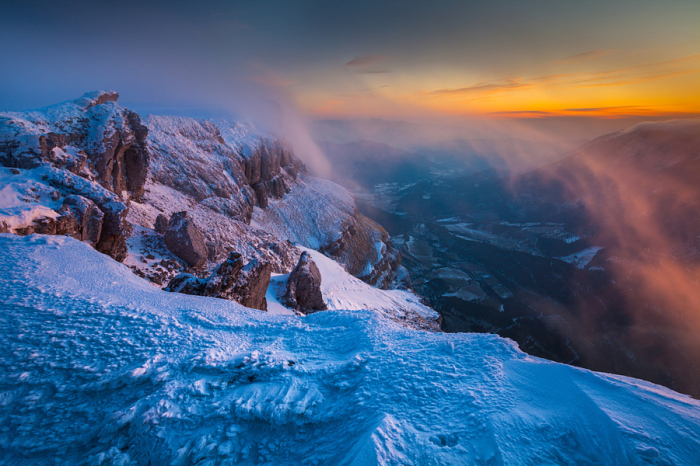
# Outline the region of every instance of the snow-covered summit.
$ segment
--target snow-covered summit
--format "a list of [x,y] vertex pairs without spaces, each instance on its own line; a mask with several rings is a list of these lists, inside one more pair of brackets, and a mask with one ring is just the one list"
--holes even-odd
[[0,288],[0,345],[0,451],[3,464],[279,464],[435,464],[658,464],[697,465],[700,461],[700,402],[662,387],[629,378],[596,373],[527,356],[510,341],[493,335],[428,333],[404,328],[369,312],[322,311],[301,319],[250,310],[228,301],[166,293],[133,275],[125,266],[68,237],[0,235]]

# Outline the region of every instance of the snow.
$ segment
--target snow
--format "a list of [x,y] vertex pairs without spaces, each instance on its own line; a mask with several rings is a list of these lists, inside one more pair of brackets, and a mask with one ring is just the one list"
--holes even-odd
[[273,234],[279,238],[286,239],[310,248],[317,248],[321,245],[327,245],[338,239],[343,229],[344,224],[354,215],[355,207],[354,199],[348,190],[328,180],[312,177],[301,173],[298,180],[291,185],[291,190],[282,200],[272,200],[266,210],[255,208],[253,212],[253,221],[263,229]]
[[244,155],[252,148],[260,146],[263,140],[272,138],[270,135],[262,132],[249,123],[237,121],[233,121],[226,119],[216,119],[211,121],[219,128],[221,136],[229,146],[239,151]]
[[[375,312],[402,325],[415,328],[438,330],[439,313],[421,303],[419,298],[413,292],[398,290],[382,290],[367,284],[348,273],[341,265],[319,252],[302,246],[298,246],[301,251],[306,251],[317,266],[321,275],[321,291],[328,310],[357,311],[370,311]],[[283,315],[294,315],[294,310],[285,307],[280,301],[285,292],[289,274],[272,274],[271,281],[266,294],[269,313]]]
[[[90,128],[86,139],[80,143],[88,153],[99,153],[104,152],[105,135],[119,130],[123,135],[132,133],[126,130],[129,124],[124,114],[124,109],[116,103],[117,93],[113,91],[97,91],[84,94],[81,98],[25,112],[0,112],[0,143],[5,142],[16,146],[12,153],[15,160],[22,161],[23,166],[37,166],[41,158],[41,147],[40,138],[51,133],[62,134],[81,134],[86,128]],[[59,152],[53,152],[61,158],[76,156],[79,148],[69,146],[67,151],[59,149]],[[101,105],[96,105],[100,98],[104,100]],[[130,140],[122,140],[122,144],[129,144]],[[33,163],[27,162],[33,159]]]
[[586,248],[576,253],[566,256],[557,258],[561,260],[569,263],[575,266],[580,269],[584,269],[601,249],[603,247],[594,246]]
[[318,267],[322,278],[321,289],[324,300],[329,310],[369,310],[377,312],[389,318],[400,322],[413,320],[413,316],[417,316],[421,321],[435,322],[440,317],[437,312],[421,303],[419,298],[411,292],[402,290],[383,290],[373,287],[351,275],[339,264],[321,253],[304,247],[298,247],[303,251],[307,251]]
[[281,297],[285,294],[287,282],[290,274],[280,274],[272,273],[270,284],[266,293],[267,307],[267,311],[269,314],[282,315],[294,315],[294,311],[291,309],[284,306],[281,302]]
[[13,232],[17,229],[28,227],[35,219],[43,217],[57,218],[60,214],[53,209],[59,209],[61,204],[59,200],[60,194],[54,189],[39,180],[36,170],[19,170],[19,174],[15,174],[8,168],[0,167],[0,225],[5,224],[9,232]]
[[[159,465],[216,464],[660,464],[697,465],[700,461],[700,402],[662,387],[629,378],[596,373],[527,356],[509,340],[486,334],[444,334],[407,329],[369,312],[325,311],[301,319],[255,311],[224,300],[162,292],[130,272],[129,268],[68,237],[31,235],[24,238],[0,233],[1,288],[0,305],[0,462],[7,464],[144,464]],[[339,285],[329,278],[327,290]]]

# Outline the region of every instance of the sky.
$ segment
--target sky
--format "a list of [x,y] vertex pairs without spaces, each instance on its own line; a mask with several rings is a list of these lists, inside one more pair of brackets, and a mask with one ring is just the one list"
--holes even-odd
[[30,1],[0,3],[0,110],[24,110],[74,98],[89,90],[114,89],[121,93],[120,102],[141,112],[201,115],[232,113],[269,121],[281,109],[309,120],[406,120],[431,119],[454,122],[484,121],[652,119],[700,116],[700,2],[696,0],[652,1],[565,1],[561,0],[427,1],[232,1],[72,2]]

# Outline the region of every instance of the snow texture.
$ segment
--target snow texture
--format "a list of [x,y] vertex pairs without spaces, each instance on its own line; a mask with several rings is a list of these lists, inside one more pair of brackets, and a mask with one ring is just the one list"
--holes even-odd
[[8,232],[13,232],[18,229],[27,227],[35,220],[43,217],[56,218],[60,215],[57,211],[61,206],[60,195],[56,189],[40,181],[36,170],[21,170],[0,167],[0,226],[4,225]]
[[266,231],[271,232],[280,238],[284,238],[309,248],[317,249],[321,246],[329,244],[339,239],[347,219],[354,215],[355,205],[354,199],[348,190],[330,181],[301,174],[300,181],[293,184],[291,191],[281,200],[271,202],[266,210],[255,208],[253,214],[253,221]]
[[0,234],[0,289],[0,464],[137,464],[141,465],[234,464],[422,464],[660,464],[696,465],[700,463],[700,402],[662,387],[629,378],[596,373],[527,356],[509,340],[487,334],[443,334],[406,329],[371,312],[326,311],[299,318],[252,311],[229,301],[162,292],[130,272],[129,268],[68,237]]

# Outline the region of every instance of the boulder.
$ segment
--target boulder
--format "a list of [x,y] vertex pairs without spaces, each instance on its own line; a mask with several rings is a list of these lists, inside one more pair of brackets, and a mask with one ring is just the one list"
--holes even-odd
[[238,301],[238,299],[233,299],[233,289],[236,285],[240,276],[240,273],[244,266],[241,254],[233,251],[226,260],[219,265],[207,280],[205,288],[202,293],[204,296],[219,297],[226,299]]
[[64,199],[63,204],[59,212],[63,214],[57,221],[57,234],[67,234],[87,243],[94,247],[99,241],[102,231],[102,227],[104,214],[94,202],[80,195],[69,195]]
[[167,291],[225,299],[237,302],[244,306],[265,311],[267,310],[267,302],[265,297],[270,281],[272,268],[269,263],[254,259],[244,265],[241,255],[233,251],[226,260],[218,266],[214,272],[206,279],[199,278],[190,274],[182,273],[173,278],[165,289]]
[[167,229],[164,236],[164,240],[167,247],[171,252],[184,261],[191,267],[200,267],[206,262],[208,253],[205,237],[196,225],[193,220],[189,218],[186,210],[172,215]]
[[241,255],[234,251],[229,256],[212,274],[207,280],[203,295],[235,301],[246,307],[267,311],[267,302],[265,296],[270,283],[272,266],[268,263],[254,258],[244,265]]
[[283,299],[286,305],[306,314],[327,309],[322,296],[321,287],[322,278],[318,267],[307,252],[303,252],[298,263],[290,275],[287,284],[287,290]]
[[219,296],[228,299],[234,299],[244,306],[265,311],[267,311],[267,302],[265,296],[270,283],[271,273],[272,268],[270,263],[261,261],[257,259],[253,259],[244,266],[236,283],[229,293],[223,292]]
[[169,224],[169,220],[167,216],[163,214],[158,214],[158,215],[155,221],[154,230],[159,233],[163,234],[165,233],[167,229]]
[[164,289],[165,291],[174,292],[191,295],[195,295],[204,296],[203,291],[206,285],[206,280],[197,277],[188,273],[180,273],[172,279]]

